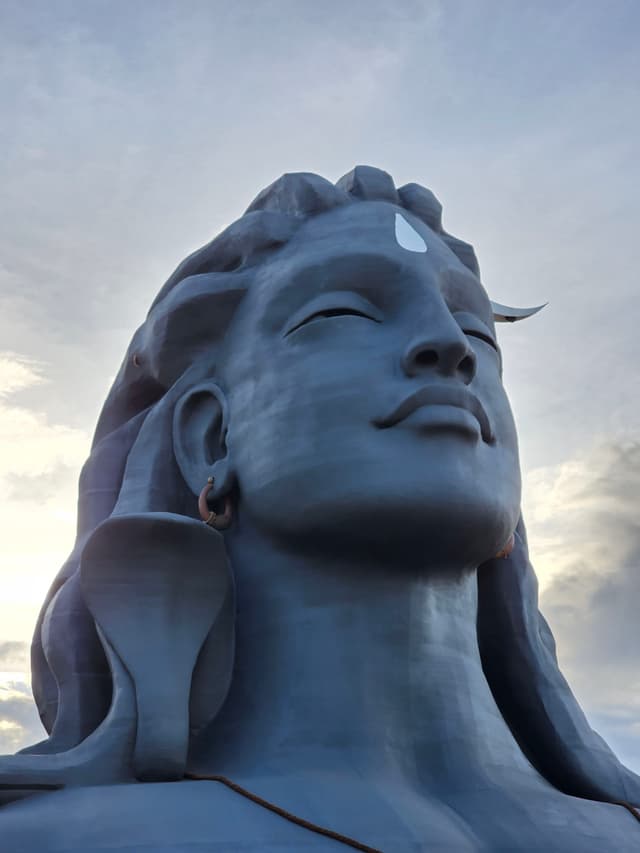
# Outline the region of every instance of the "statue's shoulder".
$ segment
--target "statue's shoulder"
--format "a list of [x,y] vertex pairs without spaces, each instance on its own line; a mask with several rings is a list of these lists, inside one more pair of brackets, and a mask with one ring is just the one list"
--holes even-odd
[[238,849],[269,853],[285,850],[334,850],[336,842],[326,840],[285,820],[216,782],[183,781],[176,783],[135,784],[74,788],[38,795],[3,806],[0,810],[0,849],[25,853],[103,853],[117,849],[119,853],[181,853],[213,853]]
[[[135,784],[74,788],[28,797],[0,808],[0,851],[28,853],[171,853],[226,853],[237,849],[247,853],[307,853],[332,853],[340,844],[292,823],[221,784],[213,781],[185,781],[176,783]],[[625,808],[566,797],[551,789],[549,798],[518,799],[518,824],[509,819],[514,803],[489,801],[479,792],[459,810],[476,820],[454,822],[446,809],[421,798],[420,815],[413,814],[411,798],[399,810],[406,822],[406,834],[393,830],[394,847],[381,843],[382,850],[422,851],[507,849],[524,853],[546,849],[559,853],[600,853],[609,849],[621,853],[636,853],[640,848],[640,824]],[[386,833],[374,832],[374,837],[384,837]],[[368,812],[372,825],[376,816]]]

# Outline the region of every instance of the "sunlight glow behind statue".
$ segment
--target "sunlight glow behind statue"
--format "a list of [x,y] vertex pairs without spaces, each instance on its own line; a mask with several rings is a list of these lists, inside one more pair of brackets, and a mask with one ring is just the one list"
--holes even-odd
[[536,312],[491,302],[481,283],[473,248],[442,230],[440,205],[430,191],[411,183],[397,190],[387,172],[359,166],[335,185],[314,174],[287,174],[258,195],[244,216],[183,262],[163,287],[131,344],[101,414],[90,457],[81,473],[77,546],[52,585],[33,638],[33,690],[49,739],[0,761],[0,836],[9,848],[27,851],[156,850],[385,850],[636,850],[640,845],[640,782],[592,731],[558,668],[552,634],[540,613],[520,509],[520,478],[516,432],[505,390],[494,322],[519,320]]

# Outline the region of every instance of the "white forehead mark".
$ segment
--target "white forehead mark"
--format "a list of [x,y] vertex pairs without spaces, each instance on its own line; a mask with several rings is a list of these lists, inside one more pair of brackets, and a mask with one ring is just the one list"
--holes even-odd
[[412,252],[427,253],[427,246],[424,240],[420,235],[407,221],[400,213],[395,213],[395,235],[397,243],[403,248]]

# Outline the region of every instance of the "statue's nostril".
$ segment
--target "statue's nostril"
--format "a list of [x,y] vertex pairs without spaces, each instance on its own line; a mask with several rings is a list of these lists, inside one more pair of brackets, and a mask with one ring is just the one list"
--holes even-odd
[[438,361],[438,355],[436,351],[432,349],[426,349],[418,352],[415,357],[415,364],[419,366],[434,366]]
[[459,365],[459,371],[465,376],[473,377],[475,373],[475,362],[473,358],[468,355],[463,358]]

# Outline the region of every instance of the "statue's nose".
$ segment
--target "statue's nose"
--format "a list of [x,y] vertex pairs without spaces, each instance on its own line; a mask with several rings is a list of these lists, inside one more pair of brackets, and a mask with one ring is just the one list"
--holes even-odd
[[437,327],[420,333],[411,340],[404,353],[402,360],[402,366],[405,373],[411,377],[434,373],[447,377],[456,377],[466,384],[470,384],[476,374],[477,364],[476,356],[466,337],[453,318],[449,317]]

